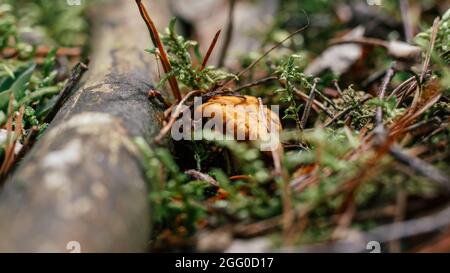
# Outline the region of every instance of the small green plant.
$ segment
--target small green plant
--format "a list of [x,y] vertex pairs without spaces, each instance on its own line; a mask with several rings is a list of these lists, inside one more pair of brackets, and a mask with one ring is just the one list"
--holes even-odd
[[87,21],[83,14],[87,5],[71,8],[63,1],[47,1],[3,0],[0,4],[0,127],[8,131],[8,136],[12,135],[11,130],[16,131],[13,142],[3,140],[0,144],[0,149],[3,173],[4,176],[12,166],[12,153],[3,154],[14,146],[17,147],[35,131],[38,138],[48,126],[45,119],[48,112],[53,106],[57,98],[55,95],[59,93],[65,84],[67,76],[61,72],[67,69],[66,64],[58,63],[57,52],[59,46],[84,46],[88,35],[87,31]]
[[[217,69],[212,66],[207,66],[203,69],[200,69],[200,66],[195,64],[201,64],[203,58],[199,50],[199,44],[195,41],[187,40],[182,36],[177,34],[175,29],[176,19],[172,18],[165,34],[159,34],[167,52],[172,69],[170,73],[166,74],[156,88],[159,88],[167,82],[169,78],[175,76],[178,81],[191,90],[200,90],[209,91],[221,81],[231,77],[236,77],[233,74]],[[159,56],[159,52],[157,48],[147,49],[149,53]],[[190,51],[195,52],[195,61],[192,59]]]
[[[16,110],[22,105],[27,106],[24,114],[26,130],[33,126],[41,126],[45,115],[54,102],[54,95],[60,91],[65,83],[58,75],[57,59],[56,55],[58,46],[64,45],[75,46],[83,45],[86,39],[86,31],[87,23],[83,15],[85,5],[68,9],[64,0],[56,3],[47,3],[47,1],[36,1],[32,3],[28,1],[19,0],[17,1],[8,0],[0,5],[0,48],[1,54],[10,54],[0,61],[0,126],[6,122],[6,110],[12,93]],[[37,48],[42,45],[50,49],[44,56],[42,64],[36,65]],[[30,32],[30,28],[39,39],[31,39],[25,34]],[[62,21],[71,23],[61,23]]]
[[275,91],[276,92],[281,92],[285,95],[281,99],[282,102],[285,102],[289,105],[285,112],[283,119],[289,119],[294,120],[299,130],[301,129],[299,113],[302,106],[297,103],[295,95],[295,82],[300,79],[304,79],[304,75],[301,72],[298,66],[296,66],[295,61],[300,56],[292,55],[288,57],[286,62],[279,66],[276,72],[279,76],[280,81],[284,82],[284,87]]

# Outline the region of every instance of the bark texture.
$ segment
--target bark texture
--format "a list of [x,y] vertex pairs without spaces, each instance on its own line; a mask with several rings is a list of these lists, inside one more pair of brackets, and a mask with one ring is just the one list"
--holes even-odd
[[[150,231],[150,211],[147,198],[148,192],[131,137],[143,136],[149,139],[160,130],[163,108],[155,101],[148,101],[147,91],[157,79],[157,68],[154,58],[144,52],[145,48],[151,47],[151,41],[134,1],[121,0],[101,7],[94,18],[91,64],[80,86],[58,113],[44,135],[21,163],[22,164],[0,192],[0,252],[69,252],[80,248],[81,252],[137,252],[146,250]],[[148,1],[151,13],[158,25],[165,26],[169,16],[164,7],[156,1]]]

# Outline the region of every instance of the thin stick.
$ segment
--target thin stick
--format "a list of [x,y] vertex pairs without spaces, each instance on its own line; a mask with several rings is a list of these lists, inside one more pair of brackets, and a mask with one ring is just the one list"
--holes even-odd
[[226,33],[224,42],[222,47],[220,53],[218,61],[218,67],[222,67],[224,64],[228,50],[231,41],[233,30],[233,26],[234,18],[233,18],[236,0],[230,0],[230,3],[228,13],[228,17]]
[[5,150],[4,154],[5,154],[3,162],[1,165],[0,170],[0,177],[4,179],[5,170],[7,162],[9,159],[10,154],[11,146],[13,135],[12,127],[13,121],[14,115],[13,117],[14,109],[13,103],[14,99],[14,95],[11,91],[9,98],[8,109],[8,117],[5,128],[6,126],[7,135],[5,145]]
[[390,98],[395,95],[401,91],[406,87],[408,87],[413,83],[416,78],[415,76],[412,76],[400,84],[389,94],[388,98]]
[[312,106],[315,95],[315,91],[317,83],[321,80],[319,78],[315,78],[314,81],[313,85],[310,92],[309,97],[306,103],[301,120],[300,125],[302,129],[304,129],[310,113],[311,107]]
[[[408,195],[403,185],[402,186],[401,184],[397,186],[399,187],[398,191],[396,195],[396,207],[394,217],[394,222],[397,223],[404,221],[406,209],[407,207],[407,199]],[[394,253],[402,252],[401,251],[401,240],[395,240],[390,242],[389,247],[389,252]]]
[[265,78],[264,78],[248,83],[238,87],[231,91],[232,92],[238,92],[244,89],[249,88],[255,86],[261,85],[271,81],[279,79],[275,76],[270,76]]
[[24,142],[21,149],[15,159],[15,161],[13,164],[14,167],[16,163],[17,163],[17,161],[24,157],[24,156],[30,149],[34,144],[38,135],[39,131],[39,130],[38,126],[33,126],[28,134],[28,135],[24,141]]
[[229,178],[231,181],[236,180],[249,180],[252,178],[248,175],[233,175],[235,176],[230,176]]
[[[325,114],[331,118],[333,118],[334,117],[332,113],[330,113],[326,107],[320,102],[314,99],[313,102],[313,104],[322,110]],[[309,96],[305,93],[295,87],[294,88],[295,94],[300,97],[300,98],[306,102],[308,100]]]
[[[394,75],[394,70],[395,62],[393,62],[390,66],[386,73],[381,87],[378,96],[379,99],[382,100],[384,99],[387,87],[389,84],[391,80]],[[378,106],[376,109],[376,125],[378,126],[382,126],[383,124],[383,111],[382,106]]]
[[347,238],[328,244],[302,247],[295,249],[289,249],[289,251],[294,252],[361,252],[366,250],[367,242],[376,241],[382,243],[431,232],[445,226],[450,225],[450,206],[447,206],[446,208],[435,214],[405,221],[397,223],[382,225],[368,231],[355,238]]
[[[14,118],[14,114],[9,116],[6,126],[7,130],[7,138],[4,159],[0,169],[0,185],[2,185],[9,172],[10,172],[11,168],[15,162],[15,149],[17,141],[22,135],[23,125],[23,116],[26,106],[22,105],[19,110],[18,116]],[[11,93],[9,107],[9,111],[14,111],[14,108],[12,102],[15,99]],[[13,133],[12,127],[13,117],[16,123],[15,126],[14,135],[10,135]]]
[[208,49],[201,66],[200,71],[202,71],[206,66],[213,50],[215,47],[221,32],[221,30],[218,30],[213,39]]
[[159,143],[162,139],[170,130],[178,117],[181,113],[181,105],[183,105],[186,100],[193,95],[203,92],[200,90],[193,90],[184,96],[180,102],[177,105],[175,109],[172,113],[171,117],[167,124],[162,128],[160,132],[155,138],[155,143]]
[[386,48],[389,46],[387,42],[383,40],[375,38],[362,37],[360,38],[342,38],[332,39],[329,43],[330,46],[342,44],[353,43],[364,45],[374,46],[378,46]]
[[425,75],[427,71],[431,57],[434,47],[439,27],[439,21],[440,21],[439,17],[436,17],[433,23],[431,39],[429,48],[425,59],[423,64],[422,71],[420,77],[420,81],[422,84]]
[[389,151],[391,155],[397,160],[402,163],[408,166],[417,172],[435,182],[444,186],[450,191],[450,180],[447,176],[430,164],[416,157],[409,155],[404,152],[397,146],[392,146]]
[[21,137],[23,128],[23,117],[25,109],[25,105],[22,105],[19,110],[19,114],[15,119],[16,126],[15,124],[15,133],[11,148],[9,152],[10,153],[7,158],[5,157],[5,168],[2,173],[3,176],[6,177],[10,171],[12,166],[15,161],[16,156],[15,155],[15,150],[16,144],[19,138]]
[[400,2],[400,6],[403,24],[405,37],[406,42],[410,43],[412,41],[413,35],[413,30],[411,26],[410,16],[409,7],[409,1],[407,0],[401,0]]
[[438,117],[436,116],[429,119],[420,121],[403,129],[401,132],[409,132],[414,131],[418,129],[421,130],[421,128],[425,127],[434,128],[436,129],[437,128],[442,124],[442,120]]
[[[141,0],[135,0],[138,7],[141,15],[146,24],[150,34],[152,40],[154,45],[158,48],[159,52],[161,58],[160,59],[165,73],[167,74],[171,72],[172,68],[169,60],[164,48],[158,32],[154,23],[148,13],[147,10]],[[172,75],[168,80],[172,90],[173,94],[177,101],[181,101],[181,95],[176,78]]]
[[333,83],[340,96],[342,96],[343,93],[342,90],[339,85],[338,80],[335,79],[334,81],[333,79]]
[[219,187],[219,183],[212,177],[209,175],[193,169],[192,169],[184,171],[186,172],[184,173],[190,176],[190,177],[199,180],[204,181],[215,187]]
[[[240,72],[238,73],[237,78],[239,78],[246,73],[254,66],[274,50],[279,47],[285,42],[308,27],[310,25],[310,21],[308,16],[306,12],[302,10],[305,15],[307,19],[307,24],[302,27],[298,29],[289,35],[284,39],[283,40],[272,47],[257,59]],[[236,80],[236,78],[232,78],[222,86],[221,90],[225,89],[226,86],[232,82]]]
[[336,105],[334,102],[321,92],[319,92],[316,88],[312,90],[314,90],[314,92],[315,92],[325,101],[329,104],[330,104],[330,106],[337,110],[340,110]]
[[335,122],[348,113],[355,108],[360,106],[371,98],[371,96],[367,96],[361,100],[357,105],[350,106],[346,108],[337,114],[329,121],[324,125],[324,127],[328,127],[329,126]]

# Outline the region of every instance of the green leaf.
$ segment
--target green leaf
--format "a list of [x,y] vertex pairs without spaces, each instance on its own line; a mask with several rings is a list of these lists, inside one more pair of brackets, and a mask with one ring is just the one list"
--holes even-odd
[[170,21],[168,29],[170,34],[174,33],[176,21],[177,21],[176,17],[172,17]]
[[1,110],[5,110],[6,112],[6,108],[7,108],[10,96],[10,92],[11,93],[9,90],[1,93],[0,94],[0,108]]
[[47,95],[50,95],[58,93],[60,91],[60,87],[56,86],[52,86],[48,87],[45,87],[37,89],[32,92],[27,96],[23,97],[20,101],[19,99],[19,105],[27,105],[32,102],[37,100]]
[[0,111],[0,124],[4,124],[5,123],[7,118],[5,113],[2,111]]
[[18,100],[24,97],[26,88],[33,72],[37,64],[33,63],[26,69],[26,70],[22,72],[12,84],[9,90],[0,93],[0,110],[5,110],[8,105],[10,94],[13,93],[15,99]]
[[35,115],[40,118],[47,114],[54,106],[57,100],[58,100],[58,96],[54,96],[44,103],[41,103],[37,106]]
[[12,92],[16,100],[20,99],[25,95],[25,91],[32,74],[37,64],[33,63],[14,81],[14,82],[10,88],[10,92]]
[[7,73],[11,79],[15,79],[15,77],[14,73],[6,64],[2,64],[2,66],[5,72],[7,72]]
[[14,72],[14,77],[7,77],[3,79],[0,83],[0,92],[3,92],[8,90],[14,82],[18,76],[22,74],[27,68],[27,66],[19,66]]
[[155,47],[153,48],[149,48],[144,50],[149,53],[154,55],[158,55],[159,53],[158,49]]
[[54,69],[56,62],[56,58],[57,48],[55,47],[51,49],[44,61],[43,68],[43,77],[45,78],[49,76],[50,74]]
[[196,43],[193,48],[194,48],[194,53],[198,62],[201,63],[203,59],[203,57],[200,51],[200,48],[198,43]]

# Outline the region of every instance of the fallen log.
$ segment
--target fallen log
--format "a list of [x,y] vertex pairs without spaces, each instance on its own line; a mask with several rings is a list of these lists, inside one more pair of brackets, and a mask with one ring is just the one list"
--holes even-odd
[[[147,198],[148,193],[131,137],[140,136],[150,139],[160,130],[164,109],[155,101],[149,101],[147,95],[152,83],[158,82],[156,61],[142,51],[152,44],[134,2],[122,0],[100,7],[101,13],[94,17],[91,65],[80,87],[62,107],[46,132],[25,158],[0,193],[0,252],[67,252],[71,251],[92,252],[134,252],[146,250],[150,232],[150,211]],[[162,27],[168,20],[167,10],[157,1],[152,1],[152,16]]]

